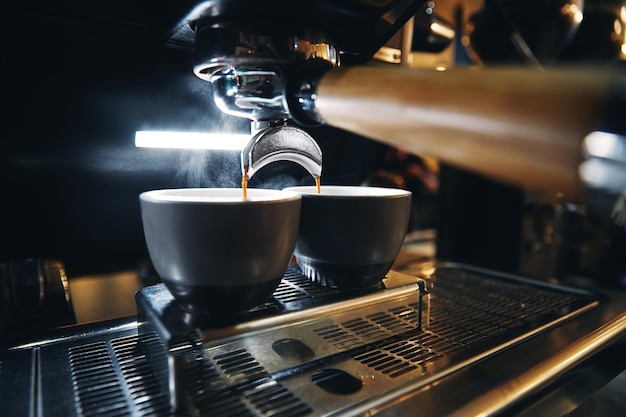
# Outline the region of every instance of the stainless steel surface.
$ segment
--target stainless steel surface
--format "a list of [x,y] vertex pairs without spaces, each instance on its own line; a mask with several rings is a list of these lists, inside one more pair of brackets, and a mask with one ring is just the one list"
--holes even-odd
[[[460,415],[543,415],[560,416],[568,414],[584,403],[587,398],[626,369],[626,358],[623,353],[626,340],[626,328],[623,321],[623,315],[626,310],[626,292],[593,288],[594,293],[598,294],[598,304],[588,311],[553,328],[541,331],[533,337],[499,352],[486,360],[456,372],[453,377],[438,381],[423,388],[414,390],[397,401],[379,408],[376,412],[382,415],[399,415],[404,410],[419,408],[427,415],[437,416]],[[404,272],[415,273],[416,269],[409,267]],[[439,306],[434,298],[433,310]],[[497,406],[503,396],[507,399]],[[546,373],[536,372],[540,367]],[[482,406],[473,408],[479,401]],[[452,391],[455,398],[448,397]],[[485,398],[496,393],[496,397]],[[437,278],[433,281],[436,288]],[[532,386],[527,384],[533,380]]]
[[[521,397],[527,396],[549,381],[563,374],[568,370],[580,363],[592,353],[609,344],[623,335],[626,324],[626,313],[623,313],[598,329],[561,350],[548,360],[534,366],[517,379],[490,390],[455,412],[452,416],[476,415],[480,414],[487,415],[495,415],[509,407]],[[512,390],[517,394],[513,397],[509,394]]]
[[310,59],[318,59],[323,60],[334,66],[339,64],[339,51],[327,41],[328,36],[320,33],[309,33],[306,39],[299,36],[292,35],[275,36],[261,35],[244,31],[229,31],[222,28],[209,27],[197,30],[195,38],[196,62],[194,66],[194,72],[199,78],[210,80],[213,74],[223,68],[244,68],[248,66],[252,68],[260,64],[271,66]]
[[298,127],[285,125],[272,126],[268,125],[257,132],[242,151],[241,156],[242,171],[250,178],[259,170],[270,163],[278,161],[290,161],[298,164],[305,168],[313,177],[320,178],[322,171],[322,153],[320,147],[310,135]]
[[[194,49],[199,63],[223,60],[230,64],[229,56],[245,57],[246,48],[255,56],[256,61],[266,58],[271,62],[295,58],[311,57],[290,46],[286,39],[305,40],[313,45],[326,44],[331,45],[349,61],[365,62],[424,4],[425,0],[392,0],[380,2],[357,0],[339,2],[324,0],[314,0],[297,4],[284,0],[275,0],[262,2],[247,0],[212,0],[187,2],[183,6],[186,11],[180,15],[170,15],[174,23],[170,29],[167,43],[171,46]],[[233,53],[238,45],[242,48],[239,54]],[[222,32],[223,38],[210,36]],[[261,40],[249,43],[249,38]]]
[[[302,307],[273,319],[256,318],[266,325],[227,325],[228,331],[206,330],[195,346],[193,340],[180,341],[177,357],[186,365],[182,381],[191,407],[178,415],[268,415],[279,411],[289,415],[414,415],[417,408],[425,415],[447,415],[458,412],[464,415],[522,415],[539,403],[559,415],[570,412],[594,391],[626,368],[624,354],[626,295],[619,293],[591,292],[454,264],[426,262],[404,266],[396,278],[422,275],[431,285],[430,327],[421,330],[410,317],[387,312],[388,303],[400,306],[408,293],[400,286],[388,300],[381,291],[368,294],[354,305],[342,299],[324,315],[322,307],[308,320]],[[2,397],[0,407],[19,416],[23,410],[31,410],[31,415],[170,415],[168,398],[158,381],[159,368],[149,364],[148,344],[157,349],[161,343],[155,333],[138,331],[144,326],[131,319],[66,329],[48,339],[7,349],[0,354],[0,389],[4,392],[20,392],[12,398]],[[297,303],[307,303],[292,293],[304,294],[297,279],[283,287],[277,297]],[[564,392],[577,392],[577,397],[562,402]],[[572,390],[573,381],[583,381]]]
[[288,110],[285,105],[285,85],[287,81],[283,72],[273,66],[262,66],[257,63],[256,65],[220,68],[204,78],[211,82],[213,99],[219,109],[230,115],[249,118],[253,120],[285,120],[289,118]]
[[[310,281],[295,267],[289,267],[271,302],[254,309],[245,316],[191,316],[183,312],[162,285],[147,288],[137,293],[139,329],[142,339],[157,340],[157,344],[150,343],[146,352],[164,390],[170,393],[172,409],[182,409],[188,404],[199,407],[205,400],[196,387],[198,381],[190,383],[185,376],[195,374],[205,352],[218,349],[218,356],[231,351],[247,351],[266,368],[263,372],[274,376],[294,372],[293,368],[308,368],[339,354],[344,351],[350,351],[382,338],[388,338],[399,332],[422,329],[428,321],[429,299],[423,280],[397,273],[390,273],[379,288],[347,292],[320,286]],[[299,361],[277,356],[278,351],[271,351],[279,341],[289,342],[277,348],[283,350],[295,344],[311,353]],[[230,386],[240,384],[241,377],[223,382]],[[319,350],[324,339],[330,339],[329,345]],[[244,382],[250,382],[243,372]]]

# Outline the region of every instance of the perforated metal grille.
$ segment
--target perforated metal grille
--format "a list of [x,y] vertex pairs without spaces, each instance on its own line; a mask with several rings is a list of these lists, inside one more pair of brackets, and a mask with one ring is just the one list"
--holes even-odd
[[231,352],[213,357],[213,361],[221,370],[225,376],[225,377],[234,382],[241,380],[247,380],[261,378],[267,376],[267,372],[263,368],[250,353],[244,350],[236,350],[238,351]]
[[370,350],[364,353],[357,352],[354,359],[372,369],[393,378],[414,371],[423,372],[416,365],[425,364],[470,348],[494,346],[504,338],[519,335],[525,327],[542,325],[559,316],[569,313],[585,302],[573,294],[528,284],[518,281],[509,281],[501,279],[491,279],[487,276],[460,269],[442,269],[437,271],[437,280],[432,291],[431,306],[431,320],[429,330],[422,332],[411,332],[404,334],[402,340],[392,340],[373,344]]
[[414,302],[408,305],[397,307],[387,311],[382,311],[336,324],[314,329],[314,332],[327,343],[331,343],[337,348],[342,350],[349,349],[359,346],[391,336],[407,332],[417,328],[419,321],[419,305]]
[[203,370],[203,376],[197,380],[197,389],[193,407],[200,416],[270,416],[301,417],[311,413],[312,409],[284,387],[269,374],[250,353],[242,349],[202,359],[200,365]]
[[284,304],[293,303],[293,302],[310,300],[317,298],[339,294],[338,290],[321,286],[314,283],[308,278],[303,275],[296,267],[291,267],[287,269],[281,282],[273,295],[274,299]]
[[[159,343],[148,335],[142,335],[142,344],[138,344],[138,336],[134,335],[68,348],[68,354],[78,416],[171,416],[169,399],[163,392],[144,353],[145,343]],[[198,357],[195,366],[186,367],[185,386],[190,387],[189,398],[193,398],[190,408],[178,410],[176,416],[194,415],[203,417],[224,416],[269,416],[302,417],[311,413],[312,409],[272,377],[248,351],[238,350],[206,358]],[[176,350],[182,357],[193,351],[192,345],[181,343]]]
[[433,300],[434,306],[440,314],[445,313],[446,322],[453,321],[458,327],[471,327],[473,331],[481,331],[486,335],[490,335],[534,321],[541,320],[567,313],[581,301],[576,295],[561,291],[557,291],[548,287],[541,287],[503,279],[492,279],[472,272],[459,269],[442,269],[437,272],[437,278],[436,287],[433,291]]
[[72,375],[75,399],[79,410],[83,416],[124,416],[131,415],[131,410],[126,400],[123,382],[113,366],[113,360],[106,342],[98,342],[91,344],[69,348],[69,359]]
[[448,353],[461,349],[459,344],[429,332],[424,333],[415,331],[407,333],[402,339],[394,339],[374,344],[371,348],[363,353],[359,352],[354,355],[354,359],[376,371],[393,378],[401,376],[415,370],[422,371],[418,366],[444,357]]
[[129,416],[133,415],[154,416],[169,416],[168,398],[163,394],[150,368],[145,356],[137,345],[137,335],[73,347],[68,350],[74,389],[74,395],[79,413],[84,416]]
[[209,391],[197,399],[197,410],[199,415],[208,417],[217,416],[270,416],[299,417],[309,415],[313,410],[271,377],[264,377],[236,387],[220,391]]
[[137,346],[138,336],[132,336],[124,338],[116,339],[110,341],[114,352],[129,395],[132,399],[135,413],[152,416],[169,416],[169,403],[168,398],[164,396],[157,381],[153,376],[147,359],[142,350]]
[[[461,270],[441,270],[438,274],[431,295],[431,322],[428,331],[419,330],[419,304],[402,305],[314,329],[314,337],[319,337],[320,342],[340,352],[332,360],[351,361],[382,377],[371,379],[385,385],[382,389],[391,389],[405,377],[414,379],[428,373],[430,364],[443,358],[453,361],[456,354],[473,354],[498,345],[533,328],[573,311],[590,301],[581,296],[534,285],[494,278]],[[276,376],[265,368],[261,352],[245,349],[228,349],[224,346],[204,351],[204,356],[196,357],[192,366],[185,367],[183,378],[193,400],[193,414],[201,416],[270,416],[301,417],[314,413],[315,405],[304,402],[290,383],[286,372]],[[76,404],[81,416],[162,416],[169,415],[168,400],[154,376],[155,369],[149,367],[143,349],[139,349],[136,335],[70,347],[68,353]],[[310,297],[317,286],[305,279],[300,289],[301,274],[293,273],[288,277],[276,297],[286,300],[300,300],[300,296]],[[193,359],[194,345],[184,340],[170,353]],[[142,338],[143,348],[160,344],[155,336]],[[321,296],[326,296],[328,289],[320,288]]]

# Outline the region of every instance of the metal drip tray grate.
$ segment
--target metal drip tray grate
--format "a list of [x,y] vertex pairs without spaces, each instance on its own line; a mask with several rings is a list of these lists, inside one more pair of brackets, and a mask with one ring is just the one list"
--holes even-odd
[[101,341],[69,348],[68,352],[76,405],[80,415],[92,417],[97,416],[115,416],[138,415],[167,416],[170,410],[168,398],[164,394],[155,378],[145,357],[138,348],[138,336],[129,336],[114,339],[109,342]]
[[[342,415],[367,408],[371,402],[409,387],[416,389],[448,374],[461,363],[467,366],[592,308],[599,302],[593,294],[470,268],[441,266],[436,268],[420,270],[426,280],[407,278],[400,285],[350,297],[337,291],[318,287],[306,280],[299,286],[301,278],[295,270],[278,289],[269,309],[252,315],[249,322],[220,325],[213,323],[196,327],[167,315],[153,318],[154,310],[147,311],[138,297],[139,319],[138,327],[80,336],[30,350],[9,351],[0,355],[0,390],[11,392],[9,379],[21,365],[28,366],[39,375],[31,377],[41,407],[62,410],[58,415],[106,416],[170,416],[172,405],[177,407],[176,416],[273,416]],[[10,414],[29,407],[16,401],[7,409]],[[428,295],[414,282],[433,284]],[[324,300],[323,305],[314,304],[316,297]]]
[[286,272],[281,282],[273,295],[273,299],[278,303],[284,305],[289,305],[293,303],[299,303],[310,302],[321,297],[331,298],[340,296],[341,292],[336,289],[319,286],[303,275],[299,270],[294,267],[290,267]]
[[[265,398],[264,389],[271,389],[281,399],[280,414],[299,416],[319,407],[306,400],[308,393],[296,393],[289,387],[291,380],[290,375],[301,374],[309,369],[314,371],[323,364],[342,359],[374,342],[413,330],[421,331],[427,317],[429,297],[424,280],[391,272],[378,288],[359,291],[345,292],[320,286],[305,278],[298,269],[292,267],[288,271],[270,303],[252,311],[242,321],[241,316],[229,317],[192,317],[181,311],[162,285],[146,288],[137,294],[140,335],[152,340],[160,340],[161,346],[151,345],[146,351],[151,363],[158,369],[157,375],[164,389],[169,392],[173,409],[189,408],[194,415],[219,415],[224,407],[244,407],[257,416],[278,413],[276,409],[267,404],[259,405],[258,399]],[[212,377],[198,376],[199,370],[211,370]],[[182,342],[191,347],[183,352],[179,347]]]
[[[292,269],[272,300],[276,309],[288,314],[262,317],[230,327],[205,327],[198,333],[184,336],[196,347],[177,359],[169,374],[185,375],[171,392],[174,407],[188,406],[194,415],[220,415],[223,405],[213,400],[220,398],[235,407],[244,407],[255,416],[272,415],[248,399],[250,394],[266,387],[280,391],[286,407],[286,415],[299,415],[314,410],[316,414],[339,413],[384,392],[391,392],[410,382],[435,375],[456,359],[465,360],[481,356],[483,352],[529,337],[538,329],[557,322],[592,307],[595,300],[590,294],[566,290],[521,279],[458,268],[439,268],[429,279],[434,285],[429,294],[421,293],[415,282],[426,283],[420,279],[405,279],[402,285],[346,298],[346,294],[316,286]],[[195,375],[193,369],[211,369],[213,377],[208,379]],[[150,325],[143,327],[146,334],[158,333],[159,329]],[[352,390],[347,396],[340,391],[351,386]],[[308,302],[308,307],[293,310],[293,302],[300,308]],[[150,313],[146,312],[146,324],[151,321]],[[315,304],[322,297],[324,306]],[[159,336],[164,341],[171,335]]]

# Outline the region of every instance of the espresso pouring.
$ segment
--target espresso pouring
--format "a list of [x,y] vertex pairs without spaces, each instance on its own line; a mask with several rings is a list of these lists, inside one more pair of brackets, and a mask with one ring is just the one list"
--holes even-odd
[[[244,166],[243,169],[241,184],[243,196],[244,201],[247,197],[247,191],[249,178],[248,175],[248,166]],[[317,194],[321,194],[321,180],[319,176],[314,176],[315,183],[317,192]]]

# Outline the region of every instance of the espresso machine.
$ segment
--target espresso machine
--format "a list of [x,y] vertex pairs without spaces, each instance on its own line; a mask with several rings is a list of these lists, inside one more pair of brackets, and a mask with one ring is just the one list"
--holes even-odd
[[[3,5],[9,105],[6,151],[0,156],[0,172],[7,194],[1,234],[0,408],[10,415],[64,416],[155,415],[207,416],[564,415],[605,415],[603,392],[624,380],[626,329],[624,194],[625,189],[623,55],[626,4],[620,1],[388,0],[307,1],[191,0],[180,2],[33,3]],[[192,315],[180,309],[152,269],[145,252],[137,195],[153,188],[239,186],[243,175],[251,187],[280,187],[297,184],[367,184],[375,178],[402,178],[404,172],[384,157],[394,152],[436,159],[437,189],[426,196],[413,189],[416,221],[407,235],[406,248],[379,287],[349,291],[321,286],[306,279],[296,265],[290,265],[272,299],[242,315]],[[109,274],[119,271],[136,270],[142,285],[134,295],[135,315],[77,324],[71,281],[85,275]],[[236,152],[137,148],[132,141],[136,131],[203,131],[246,134],[246,145]],[[421,223],[423,199],[433,197],[430,223]],[[425,245],[433,250],[426,255],[411,249]]]

